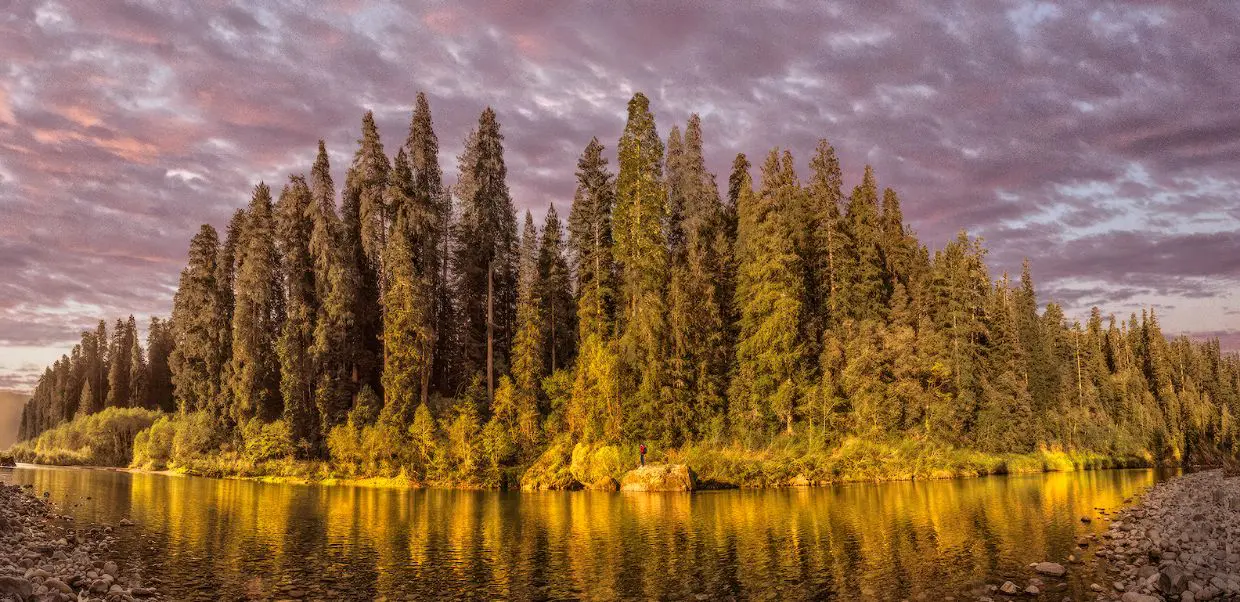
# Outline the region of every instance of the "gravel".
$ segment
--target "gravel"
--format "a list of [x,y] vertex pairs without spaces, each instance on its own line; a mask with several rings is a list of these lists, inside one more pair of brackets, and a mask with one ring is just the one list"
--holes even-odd
[[53,602],[88,600],[127,601],[160,599],[153,588],[144,587],[140,571],[132,566],[125,570],[108,556],[116,539],[111,526],[72,527],[72,518],[57,513],[55,506],[45,498],[36,497],[27,486],[11,486],[0,483],[0,601]]

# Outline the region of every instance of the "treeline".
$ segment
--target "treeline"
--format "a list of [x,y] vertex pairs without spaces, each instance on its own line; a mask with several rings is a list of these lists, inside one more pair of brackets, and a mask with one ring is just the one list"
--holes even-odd
[[145,349],[141,343],[135,318],[130,315],[127,321],[117,319],[110,336],[105,321],[101,319],[96,329],[82,332],[80,343],[46,369],[40,378],[31,399],[24,407],[19,428],[18,441],[25,440],[76,417],[90,415],[109,407],[154,409],[169,412],[176,408],[169,360],[174,344],[172,329],[166,321],[152,316],[148,329]]
[[1165,339],[1153,310],[1118,320],[1094,309],[1086,323],[1068,322],[1056,303],[1039,310],[1027,263],[1018,281],[989,275],[981,241],[963,233],[932,254],[905,224],[897,192],[879,187],[872,169],[846,194],[839,159],[828,142],[820,141],[802,176],[790,151],[773,149],[755,170],[745,155],[736,155],[723,193],[704,164],[701,122],[696,115],[661,138],[645,95],[632,97],[613,172],[597,139],[589,141],[576,166],[577,186],[565,227],[553,205],[539,227],[528,211],[519,216],[510,197],[500,123],[489,107],[466,137],[454,186],[445,185],[428,102],[419,94],[407,135],[389,155],[369,112],[338,200],[323,142],[308,175],[292,175],[277,197],[261,182],[221,235],[209,224],[193,236],[169,323],[153,321],[145,366],[131,322],[105,346],[102,327],[46,373],[22,420],[25,439],[74,416],[112,405],[172,408],[202,431],[196,449],[248,449],[261,437],[266,452],[351,465],[362,471],[404,471],[420,479],[490,477],[576,443],[652,442],[666,449],[692,444],[756,448],[787,439],[827,448],[847,438],[920,440],[999,453],[1024,453],[1040,447],[1179,458],[1197,444],[1234,449],[1240,408],[1240,361],[1210,342]]

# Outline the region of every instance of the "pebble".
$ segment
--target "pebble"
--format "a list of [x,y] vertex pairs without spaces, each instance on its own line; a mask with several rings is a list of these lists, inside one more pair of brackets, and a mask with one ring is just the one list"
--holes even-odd
[[49,500],[50,496],[36,497],[29,487],[0,484],[0,600],[36,600],[40,602],[101,601],[116,602],[132,601],[136,597],[159,600],[159,592],[152,588],[144,587],[136,573],[122,573],[118,564],[107,558],[114,540],[109,526],[73,526],[68,517],[58,512],[56,505]]

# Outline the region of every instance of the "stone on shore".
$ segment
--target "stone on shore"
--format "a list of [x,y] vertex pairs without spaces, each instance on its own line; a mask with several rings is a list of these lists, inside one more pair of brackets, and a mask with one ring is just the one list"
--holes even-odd
[[696,476],[688,466],[681,464],[652,464],[629,471],[623,475],[620,483],[622,491],[649,492],[689,492],[696,489],[697,481]]
[[589,490],[614,492],[620,490],[620,484],[613,478],[608,476],[600,478],[589,486]]
[[1033,568],[1038,573],[1050,576],[1061,577],[1066,573],[1066,569],[1061,564],[1050,562],[1041,562],[1035,564]]

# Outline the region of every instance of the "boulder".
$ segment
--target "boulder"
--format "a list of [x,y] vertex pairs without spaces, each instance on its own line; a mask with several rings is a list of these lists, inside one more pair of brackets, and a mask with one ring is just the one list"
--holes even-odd
[[645,466],[629,471],[623,475],[620,483],[622,491],[653,492],[689,492],[696,489],[697,481],[696,476],[688,466],[681,464],[659,464]]
[[1035,564],[1033,568],[1037,572],[1046,575],[1060,577],[1066,573],[1066,569],[1061,564],[1050,562],[1041,562]]
[[1167,594],[1178,594],[1184,591],[1188,588],[1188,576],[1180,567],[1173,565],[1169,565],[1161,570],[1158,579],[1159,590]]
[[1005,581],[999,589],[999,591],[1009,595],[1015,595],[1019,591],[1017,585],[1011,581]]
[[33,593],[33,587],[30,581],[23,578],[11,576],[0,576],[0,595],[11,596],[21,600],[31,597]]
[[590,490],[615,492],[620,490],[620,484],[612,477],[607,476],[599,479],[593,483],[588,487]]

